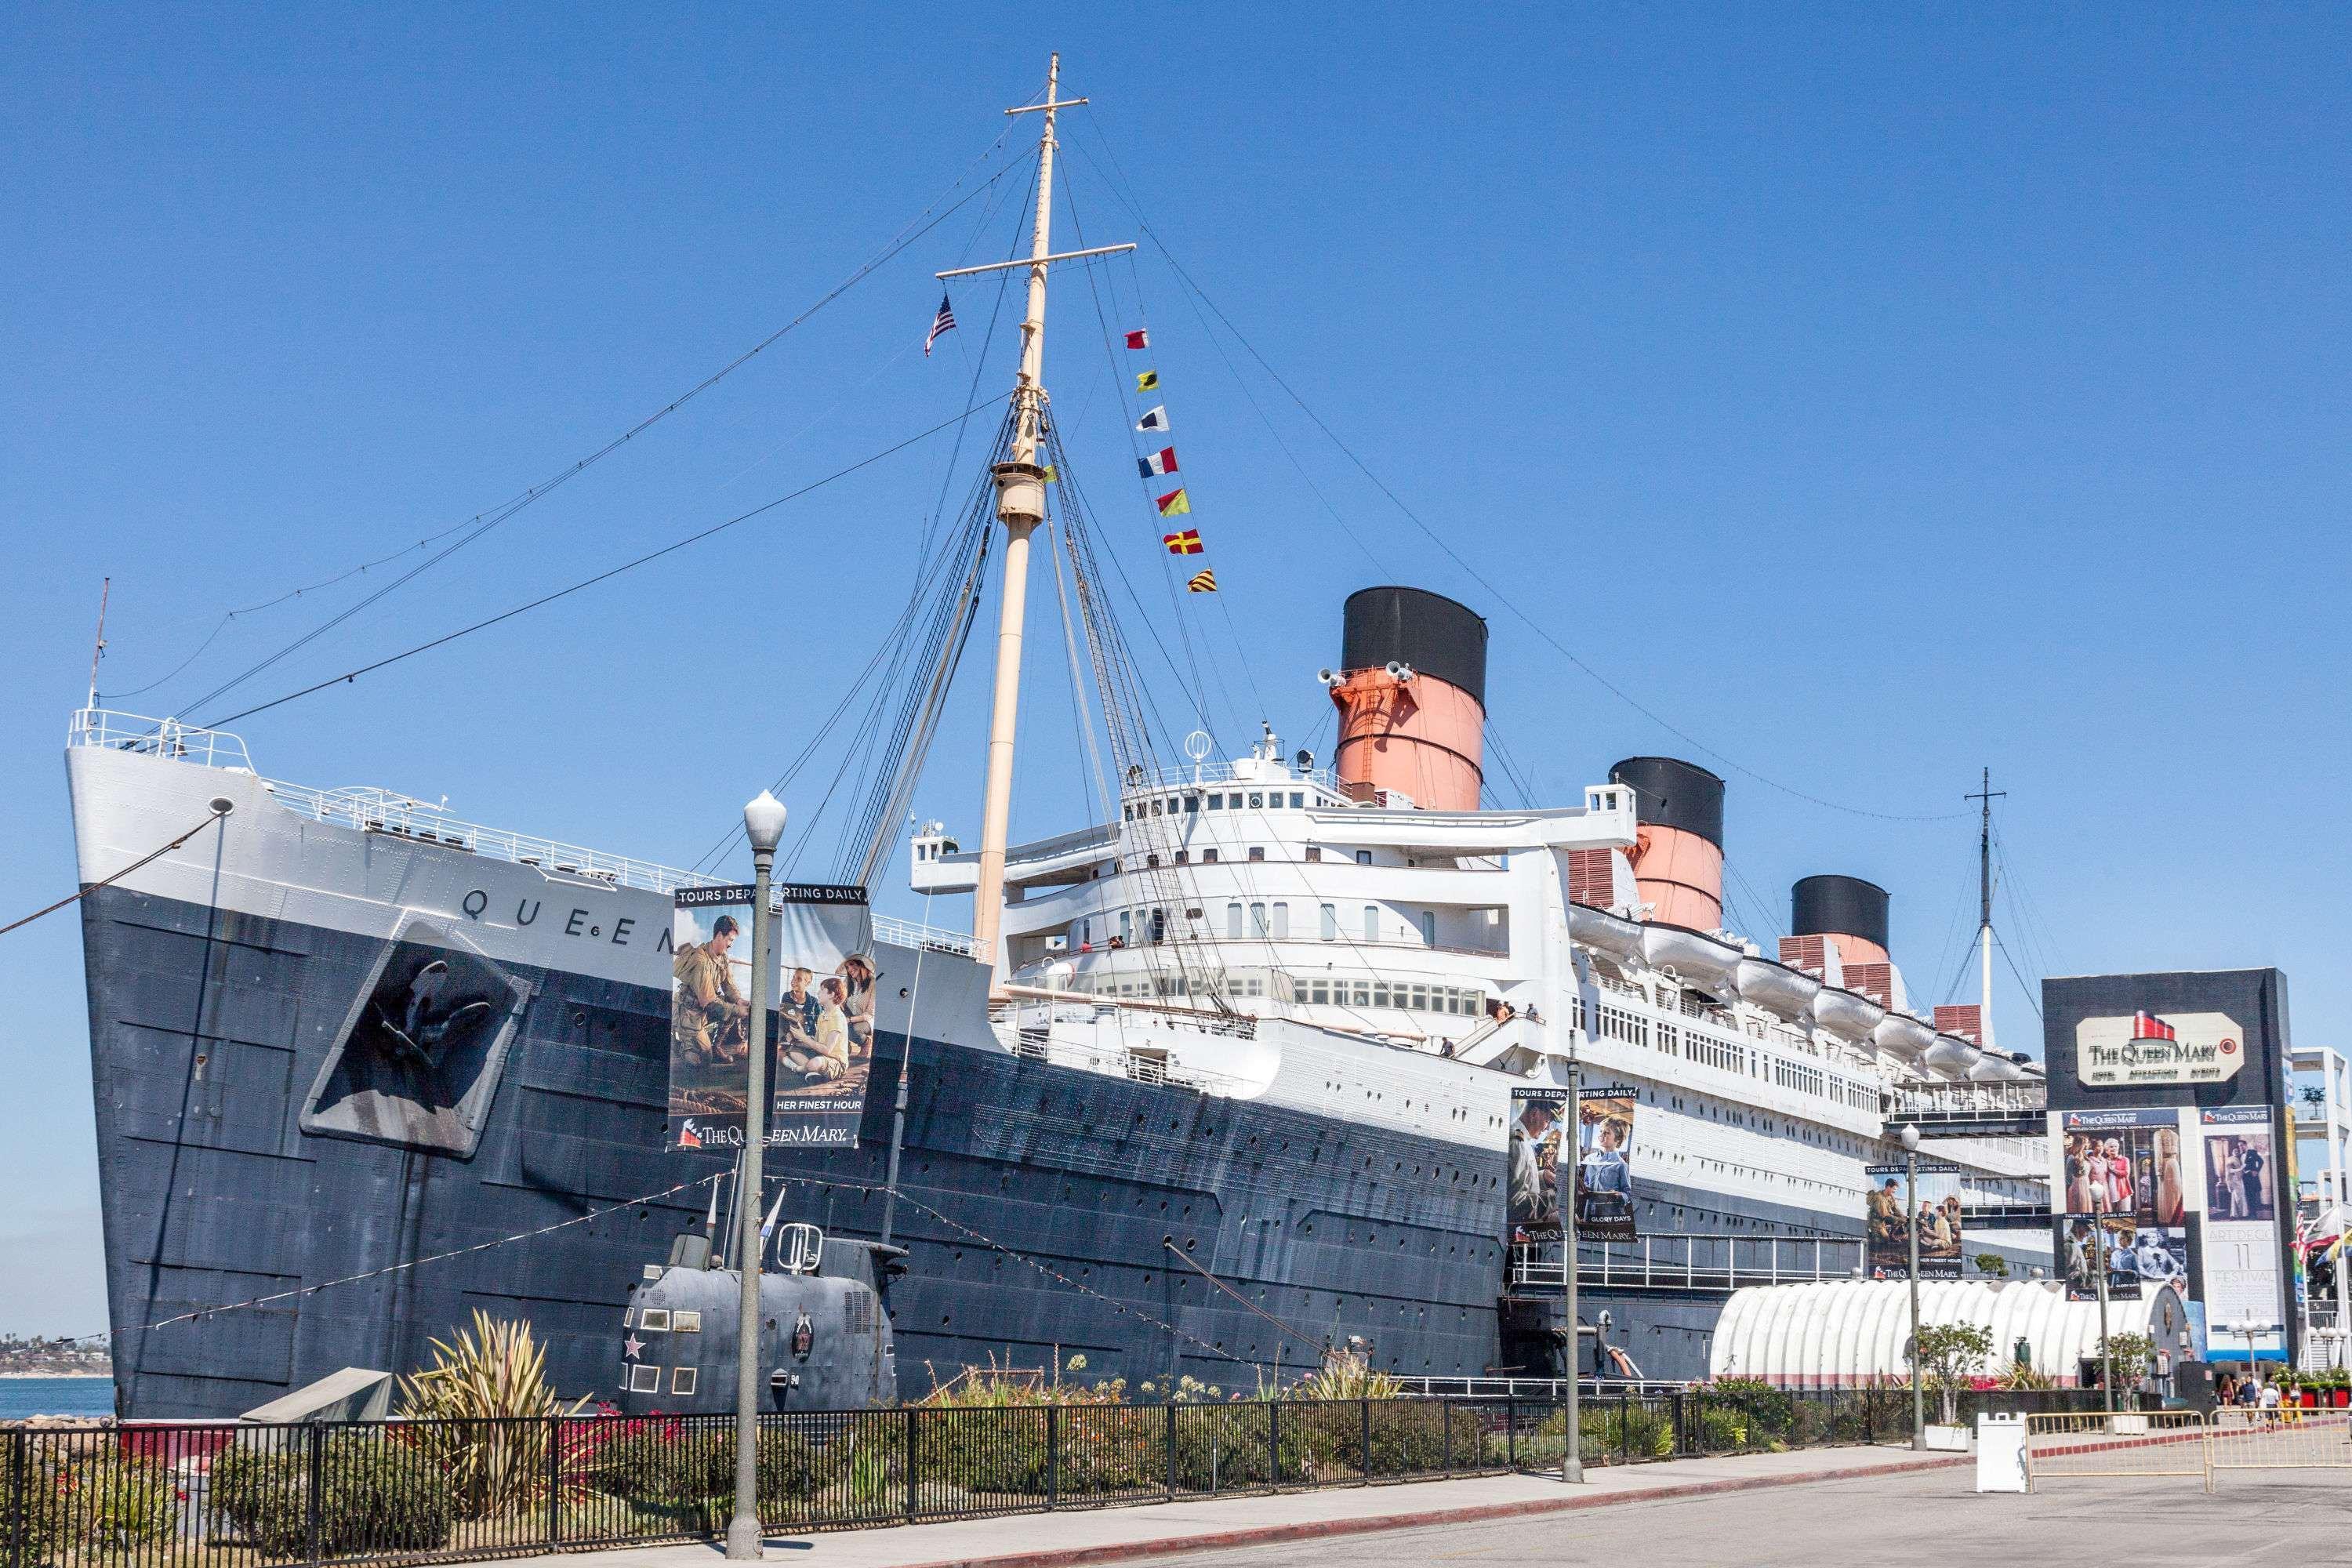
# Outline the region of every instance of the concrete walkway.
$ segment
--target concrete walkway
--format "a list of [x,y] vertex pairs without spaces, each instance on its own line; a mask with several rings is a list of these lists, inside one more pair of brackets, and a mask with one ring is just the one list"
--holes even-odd
[[[1836,1447],[1783,1453],[1705,1458],[1591,1469],[1586,1485],[1571,1490],[1554,1479],[1520,1475],[1354,1488],[770,1537],[767,1560],[798,1568],[1048,1568],[1527,1515],[1962,1466],[1973,1462],[1966,1456],[1917,1455],[1906,1448]],[[698,1544],[599,1550],[593,1568],[709,1568],[724,1558],[717,1545]],[[564,1557],[518,1559],[532,1568],[558,1568]]]

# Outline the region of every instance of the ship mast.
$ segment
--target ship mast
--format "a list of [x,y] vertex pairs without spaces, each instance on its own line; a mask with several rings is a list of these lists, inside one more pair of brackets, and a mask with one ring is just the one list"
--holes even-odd
[[1979,1047],[1989,1051],[1993,1048],[1992,1001],[1992,878],[1990,868],[1990,822],[1991,800],[2005,796],[2005,792],[1991,792],[1990,785],[1990,767],[1983,770],[1980,792],[1964,797],[1981,802],[1979,859],[1980,879],[1980,919],[1979,937],[1980,954],[1980,979]]
[[1009,456],[992,469],[997,490],[997,515],[1006,536],[973,928],[976,957],[996,964],[1003,896],[1031,535],[1045,518],[1045,469],[1038,460],[1046,397],[1042,374],[1048,266],[1053,262],[1132,250],[1129,244],[1054,255],[1051,250],[1052,199],[1057,111],[1088,100],[1057,99],[1059,55],[1051,55],[1045,102],[1005,110],[1007,115],[1043,112],[1032,248],[1027,259],[937,273],[943,279],[1024,266],[1029,272],[1020,365],[1013,396],[1014,418]]

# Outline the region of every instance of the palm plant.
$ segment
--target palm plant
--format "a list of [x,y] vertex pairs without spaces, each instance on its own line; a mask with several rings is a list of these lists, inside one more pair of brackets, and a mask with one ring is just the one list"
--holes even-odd
[[436,1423],[423,1436],[440,1460],[463,1510],[473,1518],[502,1515],[544,1500],[549,1443],[562,1418],[576,1415],[589,1402],[584,1398],[565,1406],[546,1379],[544,1353],[527,1321],[494,1319],[478,1308],[470,1330],[458,1330],[451,1342],[432,1340],[436,1364],[401,1381],[401,1414],[405,1419]]

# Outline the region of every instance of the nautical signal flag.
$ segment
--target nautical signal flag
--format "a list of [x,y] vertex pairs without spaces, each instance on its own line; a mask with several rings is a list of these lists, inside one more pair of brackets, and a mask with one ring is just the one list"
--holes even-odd
[[1138,458],[1141,477],[1148,478],[1177,472],[1179,467],[1175,452],[1171,446]]
[[1058,479],[1058,473],[1056,466],[1049,463],[1044,466],[1042,479],[1044,483],[1050,484],[1057,482]]
[[1181,488],[1158,498],[1156,503],[1160,515],[1166,518],[1189,514],[1192,509],[1186,489]]
[[1204,569],[1188,579],[1188,591],[1194,593],[1213,593],[1218,591],[1213,569]]
[[1125,346],[1130,350],[1143,350],[1150,346],[1148,330],[1135,330],[1125,332]]
[[1134,427],[1139,431],[1166,433],[1171,428],[1164,405],[1146,410]]
[[924,353],[928,358],[937,340],[947,331],[954,330],[956,326],[949,296],[944,291],[941,304],[927,336],[924,346]]
[[1137,389],[1139,393],[1147,392],[1156,389],[1160,383],[1156,370],[1148,370],[1137,374]]
[[1204,547],[1197,530],[1187,530],[1163,535],[1163,542],[1170,552],[1176,555],[1197,554],[1202,552]]

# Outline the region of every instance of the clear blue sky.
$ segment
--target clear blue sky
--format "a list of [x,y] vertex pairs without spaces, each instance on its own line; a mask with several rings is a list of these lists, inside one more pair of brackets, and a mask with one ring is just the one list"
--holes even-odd
[[[8,208],[0,647],[0,919],[70,891],[75,876],[58,752],[83,685],[100,576],[115,579],[103,690],[124,694],[178,666],[219,617],[456,524],[588,452],[808,306],[950,185],[1038,87],[1048,46],[1097,107],[1072,129],[1072,197],[1089,244],[1134,236],[1097,168],[1115,154],[1152,226],[1257,348],[1398,493],[1525,612],[1708,756],[1580,674],[1428,542],[1202,319],[1159,255],[1102,272],[1113,325],[1143,310],[1224,601],[1192,626],[1223,741],[1265,710],[1294,742],[1315,742],[1344,593],[1385,579],[1454,593],[1491,618],[1496,729],[1546,798],[1564,799],[1624,753],[1678,752],[1730,773],[1729,852],[1768,939],[1796,876],[1841,869],[1885,883],[1915,995],[1940,1000],[1975,872],[1972,822],[1900,823],[1819,807],[1757,779],[1889,815],[1953,812],[1990,763],[2023,906],[2018,963],[2040,973],[2277,963],[2290,972],[2298,1037],[2326,1041],[2343,1008],[2345,691],[2347,19],[2335,8],[956,8],[18,7],[0,49],[0,161]],[[716,838],[836,699],[906,592],[914,542],[949,473],[939,440],[613,585],[242,725],[266,773],[446,795],[468,817],[684,863]],[[399,594],[231,694],[255,702],[585,574],[890,445],[1006,383],[1010,338],[983,341],[991,289],[959,289],[965,329],[924,360],[936,268],[1003,254],[1013,215],[971,206],[693,406]],[[0,1329],[79,1332],[102,1323],[79,933],[68,915],[0,940],[1,1033],[16,1087],[0,1103]],[[1076,271],[1058,289],[1047,373],[1109,544],[1148,592],[1134,624],[1160,702],[1185,700],[1150,639],[1179,640],[1150,516],[1133,483],[1095,309]],[[119,706],[171,713],[418,557],[239,620],[180,676]],[[1076,825],[1059,638],[1034,642],[1018,834]],[[975,684],[968,681],[916,806],[970,833],[978,821]],[[2039,1048],[2024,994],[2007,984],[2001,1037]]]

